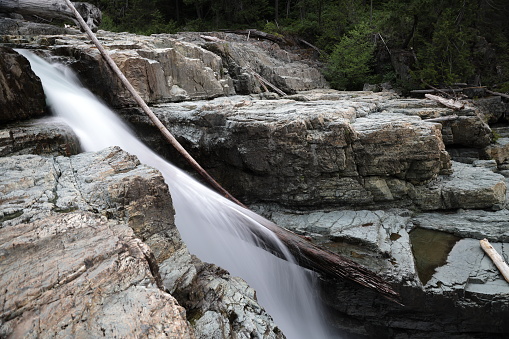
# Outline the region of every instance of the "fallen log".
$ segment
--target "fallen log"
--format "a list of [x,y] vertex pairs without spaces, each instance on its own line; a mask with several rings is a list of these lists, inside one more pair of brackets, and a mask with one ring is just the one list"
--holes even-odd
[[[286,229],[281,227],[249,210],[245,210],[244,213],[275,234],[295,258],[300,266],[307,268],[320,274],[325,277],[336,279],[347,279],[377,292],[386,298],[396,303],[401,304],[399,294],[393,289],[391,285],[375,273],[351,260],[328,250],[317,246],[308,240]],[[278,252],[279,248],[272,248],[270,243],[263,244],[274,252]],[[256,229],[252,229],[253,233],[257,233]],[[263,239],[263,235],[257,234],[257,235]]]
[[254,29],[247,29],[245,30],[225,30],[224,32],[228,33],[232,33],[240,35],[245,35],[251,38],[255,38],[268,40],[277,43],[283,43],[284,39],[275,35]]
[[463,88],[458,88],[456,89],[425,89],[415,90],[411,90],[410,93],[415,94],[430,94],[443,92],[446,93],[455,93],[462,92],[463,90]]
[[445,106],[449,108],[451,108],[455,110],[460,110],[464,108],[464,103],[462,103],[456,100],[452,99],[446,99],[442,97],[430,94],[425,94],[425,97],[431,100],[436,101]]
[[447,116],[446,116],[434,118],[425,119],[422,121],[431,122],[439,122],[446,121],[455,120],[459,117],[455,114]]
[[484,239],[480,240],[480,245],[484,252],[488,255],[500,272],[505,280],[509,283],[509,266],[505,262],[504,260],[493,247],[489,242],[487,239]]
[[[211,180],[218,186],[214,187],[227,195],[230,199],[239,205],[239,212],[250,217],[274,233],[289,250],[301,266],[305,267],[327,276],[335,278],[345,278],[378,292],[386,298],[398,303],[399,295],[392,287],[379,276],[356,263],[315,245],[292,232],[280,227],[264,218],[249,210],[214,181],[187,152],[159,120],[125,77],[95,36],[82,19],[69,0],[65,0],[67,4],[73,11],[77,19],[115,73],[135,98],[138,103],[171,144],[186,158],[200,174],[204,175],[207,181]],[[251,227],[251,231],[258,236],[261,241],[265,241],[264,245],[274,253],[281,253],[281,248],[264,239],[268,238],[261,233],[259,228]]]
[[257,73],[251,70],[252,73],[257,79],[267,92],[267,89],[265,85],[266,85],[270,87],[281,96],[286,96],[286,93],[281,90],[264,78]]
[[509,95],[504,93],[495,92],[490,90],[486,90],[487,93],[494,95],[503,97],[509,99]]
[[[60,20],[72,20],[79,28],[80,26],[75,16],[63,0],[0,0],[0,12],[15,13],[23,15],[25,19],[36,19],[37,22],[42,19],[50,22],[55,19]],[[96,32],[102,20],[102,12],[95,6],[85,2],[74,2],[73,5],[80,14],[90,29],[94,32]]]

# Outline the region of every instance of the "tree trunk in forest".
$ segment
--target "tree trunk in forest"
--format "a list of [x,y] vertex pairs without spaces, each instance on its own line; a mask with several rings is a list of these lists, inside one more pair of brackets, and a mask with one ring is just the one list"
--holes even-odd
[[[15,13],[38,19],[38,20],[43,19],[51,22],[53,19],[70,20],[80,27],[79,23],[64,1],[60,0],[0,0],[0,12]],[[95,6],[91,4],[83,2],[73,2],[74,5],[77,10],[84,19],[89,28],[94,32],[96,32],[102,20],[102,15],[100,10]]]
[[274,16],[276,23],[278,22],[279,18],[279,0],[275,0],[275,16]]
[[410,33],[407,37],[405,41],[402,46],[402,49],[407,49],[407,48],[411,41],[415,33],[417,27],[418,21],[418,17],[415,13],[413,17],[413,22],[412,29]]

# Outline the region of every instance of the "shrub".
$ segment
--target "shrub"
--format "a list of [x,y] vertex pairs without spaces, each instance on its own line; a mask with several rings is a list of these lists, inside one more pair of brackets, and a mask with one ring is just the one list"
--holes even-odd
[[371,76],[374,57],[375,44],[372,38],[372,32],[367,23],[360,23],[341,38],[341,40],[334,48],[327,61],[325,75],[333,88],[344,90],[360,90],[365,82],[369,82]]

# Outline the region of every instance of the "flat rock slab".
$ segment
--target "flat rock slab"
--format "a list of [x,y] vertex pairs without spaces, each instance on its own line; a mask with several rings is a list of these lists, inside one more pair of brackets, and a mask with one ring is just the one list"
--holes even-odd
[[452,171],[454,172],[449,176],[442,176],[426,185],[415,187],[414,199],[419,207],[424,210],[451,209],[463,208],[468,209],[497,208],[500,209],[507,203],[506,199],[507,185],[503,176],[494,172],[488,168],[482,167],[477,167],[457,162],[453,162]]
[[[205,101],[156,105],[153,110],[159,118],[200,163],[220,182],[236,196],[248,201],[272,201],[286,205],[305,206],[336,205],[373,205],[379,202],[398,204],[409,204],[409,186],[425,183],[450,169],[450,162],[442,141],[439,124],[423,121],[418,117],[398,113],[378,112],[380,107],[376,100],[382,101],[399,100],[385,93],[372,93],[372,100],[364,101],[357,98],[355,93],[349,93],[350,100],[319,100],[310,102],[287,99],[273,100],[262,100],[245,96],[238,96]],[[131,111],[125,113],[126,118],[140,129],[159,150],[166,152],[156,140],[149,121],[143,116]],[[175,159],[175,155],[167,155]]]

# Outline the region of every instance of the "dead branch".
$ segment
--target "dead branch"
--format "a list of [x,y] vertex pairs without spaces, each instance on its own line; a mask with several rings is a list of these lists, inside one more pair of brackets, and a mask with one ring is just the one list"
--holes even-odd
[[430,94],[425,94],[425,97],[431,100],[434,100],[447,107],[456,110],[460,110],[464,108],[464,103],[459,102],[458,100],[450,99],[446,99],[442,97]]
[[485,91],[488,93],[494,95],[503,97],[509,99],[509,95],[507,94],[496,92],[488,90]]
[[321,55],[324,53],[317,47],[306,41],[302,39],[299,39],[299,41],[310,47],[315,50]]

